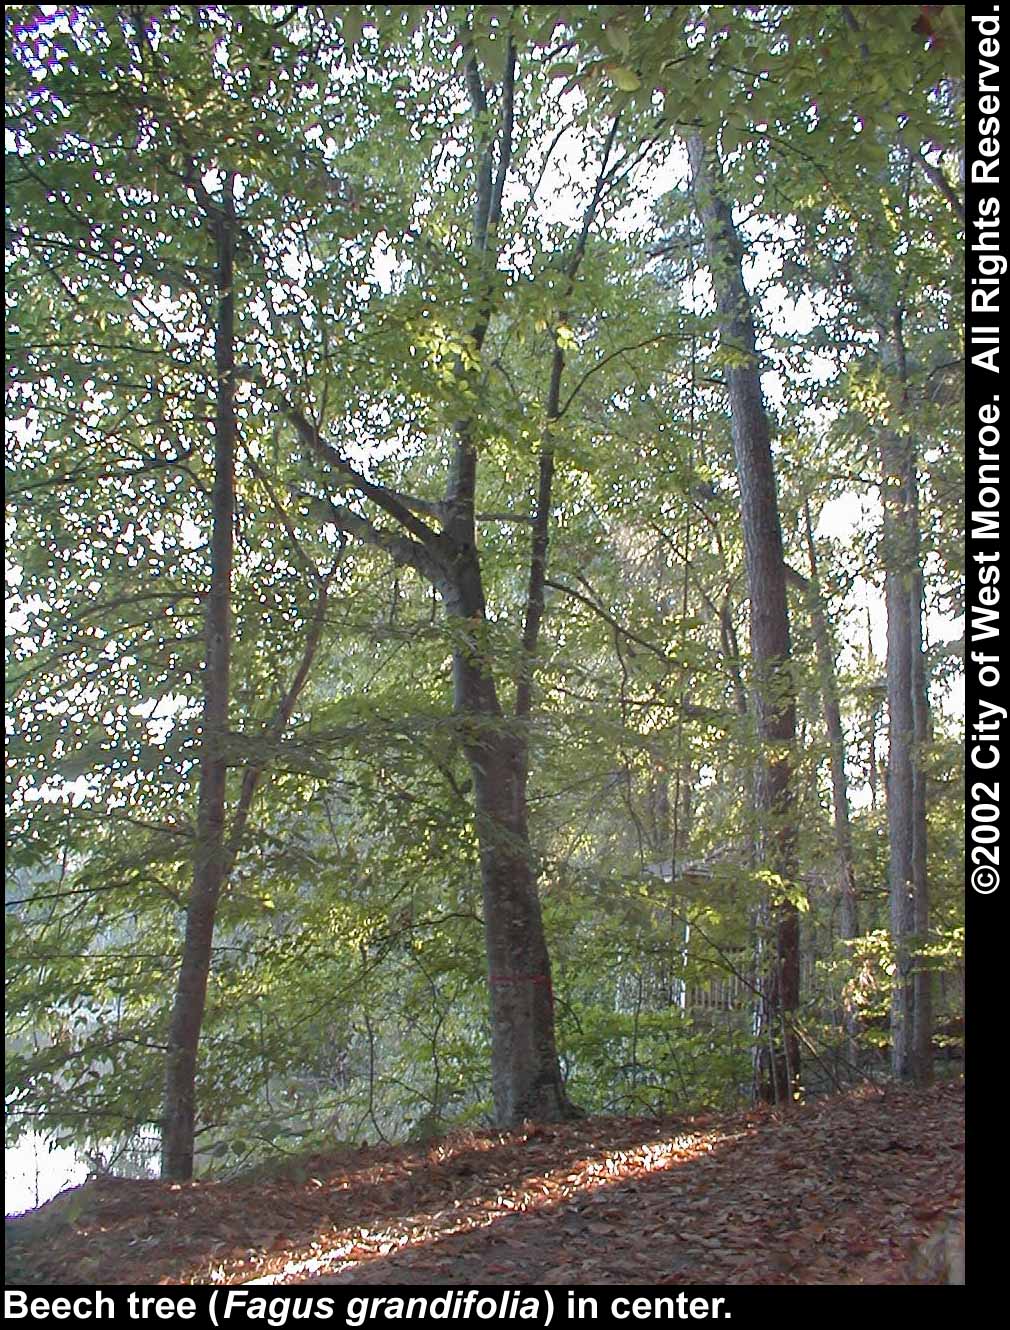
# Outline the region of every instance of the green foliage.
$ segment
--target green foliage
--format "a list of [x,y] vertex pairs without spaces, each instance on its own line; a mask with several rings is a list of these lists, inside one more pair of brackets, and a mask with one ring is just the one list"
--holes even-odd
[[[560,1050],[572,1097],[591,1111],[632,1112],[735,1102],[750,1091],[748,989],[732,1011],[693,1012],[682,997],[751,975],[755,909],[773,890],[804,906],[808,1035],[831,1061],[846,1001],[878,1020],[887,1010],[884,813],[865,793],[885,748],[859,600],[879,583],[873,432],[894,420],[894,387],[873,348],[880,302],[901,295],[912,362],[906,427],[921,437],[927,604],[955,615],[960,582],[958,416],[950,401],[961,304],[957,221],[919,163],[948,172],[960,141],[955,76],[960,10],[946,7],[945,41],[923,42],[903,6],[858,6],[859,34],[836,6],[122,6],[6,7],[8,135],[8,868],[8,1133],[33,1130],[82,1145],[129,1139],[158,1120],[168,1013],[192,868],[213,461],[213,200],[225,173],[236,172],[241,232],[236,267],[239,426],[229,803],[250,768],[266,772],[220,911],[201,1057],[199,1147],[209,1166],[227,1169],[317,1143],[427,1135],[487,1116],[487,993],[472,785],[451,700],[449,658],[460,645],[511,681],[518,675],[539,456],[547,443],[555,466],[544,624],[530,728],[530,825],[552,953]],[[864,937],[845,947],[837,939],[830,796],[812,633],[796,608],[793,665],[800,705],[798,882],[770,882],[760,862],[743,559],[722,377],[733,355],[717,347],[684,189],[681,139],[700,116],[718,144],[749,242],[790,563],[806,571],[802,513],[846,496],[868,499],[868,518],[820,545],[825,605],[841,644],[841,703],[858,806],[853,833]],[[372,510],[361,478],[430,507],[442,499],[459,417],[474,420],[486,621],[446,624],[439,591],[390,555],[395,519]],[[473,126],[466,110],[465,60],[477,60],[496,120],[507,37],[519,50],[516,132],[494,273],[481,272],[471,244]],[[939,975],[958,971],[960,789],[953,741],[940,717],[928,755],[934,927],[927,951]],[[321,577],[333,572],[316,669],[284,733],[269,729],[311,634]],[[615,113],[615,163],[575,282],[564,277]],[[293,402],[355,470],[334,473],[291,427]],[[334,505],[373,519],[380,539],[360,544],[333,522]],[[544,424],[555,346],[565,353],[559,419]],[[956,678],[956,660],[934,643],[933,703]],[[478,356],[474,313],[490,298],[494,312]]]

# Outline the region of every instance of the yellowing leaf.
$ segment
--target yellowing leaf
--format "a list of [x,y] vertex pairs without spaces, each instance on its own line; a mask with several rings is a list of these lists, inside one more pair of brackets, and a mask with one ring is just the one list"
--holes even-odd
[[617,87],[622,91],[631,92],[638,90],[642,85],[639,76],[625,66],[616,66],[610,70],[610,76]]

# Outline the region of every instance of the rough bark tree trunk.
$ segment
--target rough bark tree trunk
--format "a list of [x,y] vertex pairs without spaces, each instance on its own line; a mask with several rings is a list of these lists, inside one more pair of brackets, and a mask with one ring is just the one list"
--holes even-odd
[[216,393],[210,583],[205,606],[205,645],[203,714],[194,872],[188,901],[183,951],[169,1028],[162,1130],[162,1177],[173,1180],[188,1180],[193,1172],[197,1055],[206,1001],[213,935],[219,895],[227,874],[226,813],[227,758],[224,750],[228,729],[230,686],[232,573],[234,554],[235,457],[237,440],[235,401],[235,303],[233,289],[235,238],[234,177],[227,177],[221,202],[214,215],[217,248],[215,280],[218,297],[215,349]]
[[[897,960],[891,1007],[893,1075],[925,1085],[932,1079],[932,980],[921,955],[929,927],[926,794],[922,760],[930,735],[929,705],[922,642],[923,587],[919,529],[917,465],[914,442],[905,421],[908,371],[901,299],[875,299],[879,360],[885,374],[898,389],[897,427],[884,431],[880,441],[883,555],[887,620],[887,699],[889,734],[887,793],[891,930]],[[875,272],[869,287],[892,290],[893,272]],[[843,20],[854,33],[861,27],[850,6],[841,6]],[[964,203],[948,189],[943,195],[956,212]],[[909,189],[914,159],[909,151],[906,158]],[[859,44],[863,59],[868,59],[869,47],[865,41]]]
[[868,690],[866,731],[867,747],[867,781],[869,789],[871,809],[876,813],[879,803],[878,791],[879,781],[878,733],[885,688],[876,681],[876,659],[873,647],[872,620],[869,603],[866,607],[866,656],[872,682]]
[[883,475],[883,533],[887,630],[887,666],[888,750],[886,785],[889,855],[890,927],[897,960],[891,1007],[891,1044],[893,1073],[900,1079],[913,1079],[912,1036],[914,1007],[913,954],[909,943],[914,931],[913,843],[914,839],[914,721],[911,682],[913,670],[911,608],[906,562],[900,550],[906,523],[903,513],[907,500],[906,451],[892,435],[881,441],[881,459]]
[[[704,230],[706,254],[716,299],[722,345],[730,354],[725,368],[740,497],[750,604],[750,638],[757,731],[762,749],[757,804],[762,822],[763,860],[787,885],[793,878],[795,833],[791,776],[791,750],[795,735],[794,689],[789,669],[790,643],[785,566],[769,421],[762,392],[752,309],[743,274],[743,247],[728,205],[720,195],[713,159],[698,134],[687,140],[697,209]],[[800,1072],[799,1045],[794,1023],[799,1000],[799,918],[797,906],[784,895],[768,903],[765,914],[772,958],[762,968],[755,1064],[755,1088],[759,1097],[781,1103],[790,1101]]]
[[[913,978],[914,1005],[912,1039],[914,1082],[922,1086],[929,1085],[933,1078],[933,970],[923,954],[928,941],[930,916],[927,852],[927,799],[925,754],[932,737],[922,626],[924,588],[920,557],[917,549],[915,567],[910,586],[913,672],[912,683],[914,748],[913,793],[913,812],[915,832],[913,847],[913,929],[918,956]],[[917,534],[919,529],[917,486],[913,490],[913,520]]]

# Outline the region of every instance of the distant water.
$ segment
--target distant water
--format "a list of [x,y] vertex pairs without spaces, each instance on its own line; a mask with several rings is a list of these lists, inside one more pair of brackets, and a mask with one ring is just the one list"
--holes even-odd
[[42,1204],[66,1188],[84,1182],[88,1175],[88,1168],[74,1150],[62,1147],[50,1147],[45,1138],[29,1134],[5,1151],[5,1215],[15,1214]]

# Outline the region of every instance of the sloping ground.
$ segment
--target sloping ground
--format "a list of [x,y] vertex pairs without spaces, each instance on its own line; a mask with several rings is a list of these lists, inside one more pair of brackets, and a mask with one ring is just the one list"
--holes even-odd
[[11,1283],[170,1284],[244,1283],[455,1284],[901,1284],[944,1281],[944,1274],[909,1262],[963,1197],[963,1084],[948,1083],[921,1093],[905,1089],[863,1090],[783,1113],[762,1108],[727,1117],[604,1119],[518,1131],[458,1134],[429,1146],[373,1148],[301,1160],[286,1180],[180,1184],[99,1180],[7,1225],[8,1279]]

